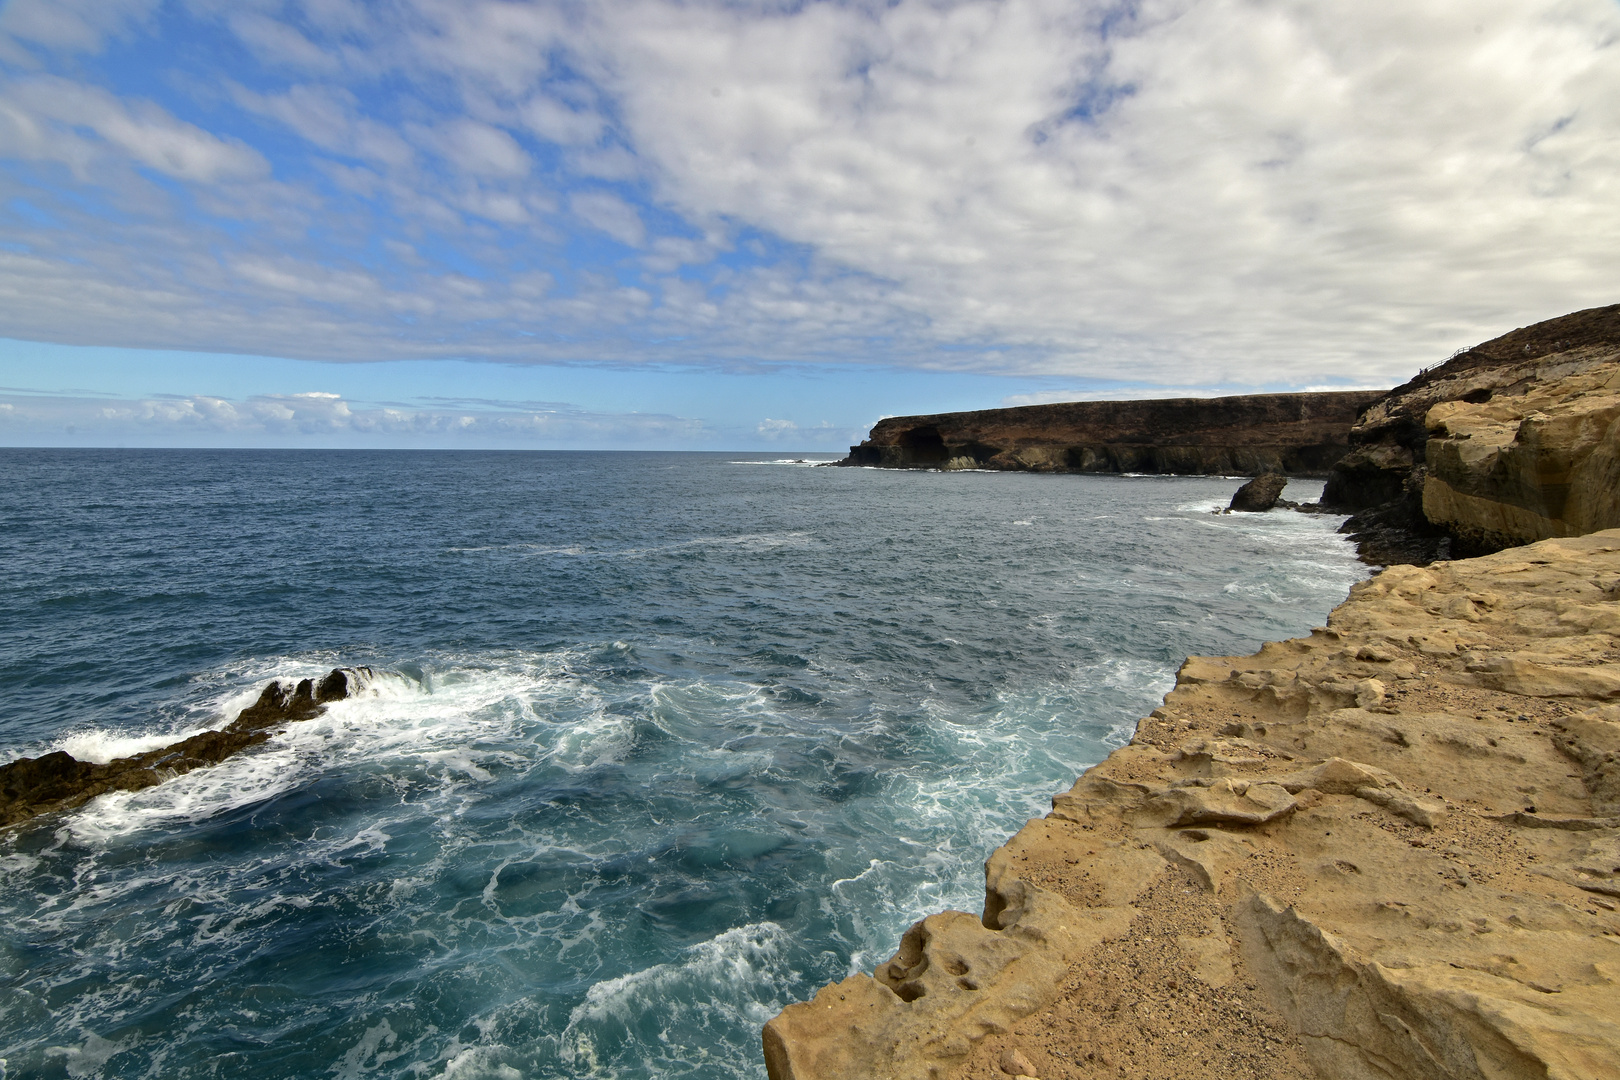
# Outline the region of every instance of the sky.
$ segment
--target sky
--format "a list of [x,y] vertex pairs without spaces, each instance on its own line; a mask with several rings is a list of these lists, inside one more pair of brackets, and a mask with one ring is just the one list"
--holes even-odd
[[817,2],[690,0],[3,0],[0,4],[0,445],[486,447],[843,450],[881,416],[1063,400],[1391,386],[1464,347],[1538,320],[1620,298],[1620,0],[916,0]]

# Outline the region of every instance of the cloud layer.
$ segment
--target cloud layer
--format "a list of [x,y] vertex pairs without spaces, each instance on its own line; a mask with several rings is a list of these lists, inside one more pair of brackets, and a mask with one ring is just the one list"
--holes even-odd
[[1538,318],[1614,300],[1613,253],[1620,248],[1620,7],[1608,0],[1352,2],[981,0],[776,4],[632,0],[610,5],[464,0],[175,0],[160,11],[156,0],[13,0],[0,14],[0,334],[32,340],[207,350],[339,360],[451,356],[540,363],[873,364],[1217,386],[1393,382],[1454,349]]
[[59,445],[65,442],[98,445],[174,446],[413,446],[626,448],[689,448],[713,441],[702,420],[664,414],[587,412],[564,405],[525,408],[493,403],[446,403],[442,408],[353,403],[334,393],[309,392],[283,395],[261,395],[238,401],[201,395],[122,400],[40,395],[0,395],[0,445]]

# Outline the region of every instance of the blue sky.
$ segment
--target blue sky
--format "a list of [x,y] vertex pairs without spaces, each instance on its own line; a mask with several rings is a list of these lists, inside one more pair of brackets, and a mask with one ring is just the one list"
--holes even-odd
[[1078,398],[1390,385],[1457,348],[1538,319],[1616,300],[1612,256],[1620,247],[1620,7],[1611,0],[1261,3],[1245,0],[760,3],[648,0],[603,4],[468,0],[8,0],[0,6],[0,445],[389,445],[841,450],[882,415]]

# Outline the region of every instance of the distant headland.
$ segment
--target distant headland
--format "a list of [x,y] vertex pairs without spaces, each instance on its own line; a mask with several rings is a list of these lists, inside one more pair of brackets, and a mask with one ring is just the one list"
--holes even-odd
[[839,465],[899,468],[975,469],[1046,472],[1247,475],[1276,471],[1291,476],[1322,476],[1349,451],[1349,434],[1363,409],[1386,396],[1383,390],[1359,390],[1327,393],[1263,394],[1208,398],[1072,402],[952,413],[885,418]]
[[1384,395],[1287,395],[1166,402],[1081,403],[883,420],[846,464],[1080,471],[1327,473],[1321,508],[1343,512],[1365,558],[1390,568],[1361,584],[1311,636],[1267,644],[1250,657],[1189,657],[1171,691],[1133,736],[988,858],[983,913],[941,912],[916,923],[872,975],[855,974],[786,1009],[763,1028],[763,1051],[771,1080],[1138,1077],[1144,1080],[1366,1080],[1373,1077],[1569,1080],[1615,1076],[1620,1038],[1620,304],[1538,323],[1464,351]]

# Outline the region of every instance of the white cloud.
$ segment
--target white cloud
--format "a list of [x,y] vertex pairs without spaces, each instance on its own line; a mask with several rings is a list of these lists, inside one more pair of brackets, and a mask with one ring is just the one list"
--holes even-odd
[[67,431],[75,442],[132,442],[142,445],[247,445],[291,443],[338,446],[462,445],[467,446],[604,446],[637,445],[684,446],[703,443],[711,436],[701,421],[667,414],[595,413],[558,405],[541,408],[414,408],[384,405],[357,405],[327,391],[258,396],[238,401],[203,395],[116,401],[45,395],[14,397],[0,404],[0,434],[25,442],[47,445]]
[[646,241],[646,229],[635,209],[618,197],[608,192],[592,191],[574,194],[570,200],[570,208],[577,217],[629,247],[641,247]]
[[476,177],[499,178],[517,178],[527,174],[533,163],[509,133],[487,124],[460,118],[433,129],[415,128],[418,139],[441,155],[454,167]]
[[52,48],[96,52],[103,47],[107,38],[126,34],[134,25],[146,20],[157,6],[157,0],[10,0],[0,11],[0,35],[8,35]]
[[562,145],[593,144],[601,137],[605,126],[602,117],[592,110],[575,109],[547,95],[535,95],[521,105],[519,113],[526,127],[543,138]]
[[815,248],[827,259],[896,283],[892,304],[927,318],[934,340],[1027,346],[1041,370],[1166,378],[1193,364],[1202,379],[1299,378],[1328,371],[1403,372],[1438,343],[1485,336],[1512,323],[1614,299],[1605,261],[1619,243],[1620,69],[1611,44],[1620,33],[1620,9],[1605,1],[1252,4],[1238,0],[1146,3],[1100,38],[1096,26],[1116,9],[1057,0],[939,5],[908,0],[878,9],[814,4],[766,16],[720,4],[677,7],[647,0],[604,9],[619,96],[633,144],[660,169],[667,196],[690,215],[730,215]]
[[758,441],[773,445],[783,445],[792,449],[841,449],[865,438],[868,433],[865,428],[839,427],[825,420],[812,424],[801,425],[793,420],[766,418],[755,426],[754,435]]
[[8,129],[6,143],[12,156],[64,163],[81,174],[99,157],[113,155],[137,162],[178,179],[204,184],[263,177],[269,170],[268,162],[256,151],[237,140],[217,136],[177,119],[152,102],[120,100],[103,89],[56,77],[38,76],[0,84],[0,122]]
[[307,70],[329,72],[337,70],[340,66],[339,58],[317,46],[296,29],[284,23],[258,13],[249,12],[234,15],[229,20],[229,26],[239,39],[257,54],[271,63]]
[[317,147],[346,156],[370,160],[395,169],[407,167],[413,162],[414,152],[405,139],[392,129],[359,115],[356,97],[345,88],[307,84],[294,85],[281,94],[259,94],[233,83],[230,88],[234,102],[251,112],[276,120]]
[[[9,333],[43,339],[350,359],[453,356],[539,361],[876,363],[1205,387],[1395,382],[1460,345],[1575,308],[1614,301],[1613,252],[1620,248],[1620,9],[1610,0],[1275,0],[953,0],[745,5],[713,0],[631,0],[607,6],[497,0],[409,0],[382,17],[347,0],[297,5],[194,0],[173,10],[230,24],[274,71],[221,72],[218,103],[200,75],[170,108],[117,96],[85,75],[14,77],[0,84],[0,154],[34,170],[0,174],[0,205],[62,195],[35,219],[10,216],[0,263],[0,305]],[[48,68],[49,49],[93,51],[144,26],[149,3],[12,0],[0,17],[17,50]],[[321,153],[303,157],[219,120],[230,104],[293,131]],[[585,226],[639,249],[636,258],[567,266]],[[190,184],[192,205],[139,178],[135,165]]]

